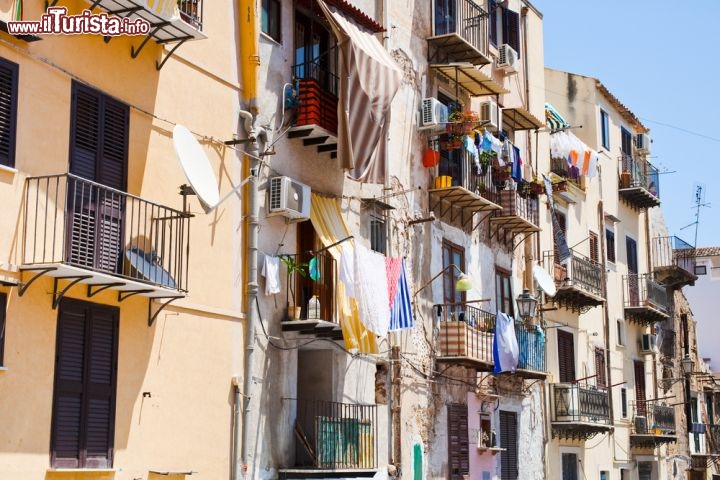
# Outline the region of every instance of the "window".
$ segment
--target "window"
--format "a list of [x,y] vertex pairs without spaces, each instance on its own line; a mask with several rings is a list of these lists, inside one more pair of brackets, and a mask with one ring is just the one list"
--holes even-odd
[[467,405],[461,404],[450,404],[448,407],[448,436],[449,466],[451,479],[462,479],[464,475],[469,475],[469,446]]
[[268,35],[278,42],[281,40],[280,36],[281,18],[280,11],[281,9],[280,4],[280,0],[262,0],[261,27],[262,32]]
[[645,366],[644,362],[636,360],[634,363],[635,391],[635,396],[637,415],[647,417],[646,398]]
[[0,366],[4,366],[4,345],[5,341],[6,321],[6,317],[7,295],[4,293],[0,293]]
[[564,330],[557,330],[558,355],[559,369],[559,380],[564,383],[575,381],[575,366],[574,341],[574,337],[572,333]]
[[621,468],[620,471],[620,480],[629,480],[630,476],[629,473],[629,469],[625,468]]
[[370,239],[370,249],[384,255],[387,250],[387,230],[385,218],[380,211],[372,210],[369,215]]
[[461,270],[465,270],[464,252],[463,248],[444,239],[442,246],[443,256],[443,295],[444,303],[449,304],[465,303],[465,292],[456,292],[455,287],[459,275],[458,270],[450,265],[455,265]]
[[[462,186],[466,175],[463,159],[462,149],[450,150],[443,148],[440,151],[440,161],[438,167],[438,176],[450,176],[452,180],[452,186]],[[447,105],[449,109],[461,109],[462,107],[459,102],[439,91],[437,97],[442,104]]]
[[500,480],[516,480],[518,477],[518,462],[517,427],[517,414],[514,412],[500,410],[499,414],[500,424],[500,448],[505,449],[500,457],[501,469]]
[[600,471],[600,480],[609,480],[609,472],[607,471]]
[[19,68],[17,64],[4,59],[0,57],[0,164],[9,167],[15,167],[16,124],[17,119],[18,75]]
[[509,44],[518,54],[519,58],[521,54],[520,45],[520,29],[519,14],[504,7],[499,6],[497,0],[489,0],[489,35],[492,45],[498,47],[503,44]]
[[621,150],[624,155],[628,156],[632,156],[632,134],[628,130],[621,126]]
[[590,259],[598,264],[599,261],[599,248],[598,235],[594,232],[589,232],[589,241]]
[[331,35],[327,28],[319,21],[315,20],[313,16],[304,14],[296,10],[295,21],[295,64],[293,68],[294,77],[300,79],[317,81],[319,87],[336,95],[337,91],[337,84],[335,71],[337,52],[331,52]]
[[607,386],[607,383],[605,350],[601,348],[595,348],[595,371],[596,375],[595,379],[597,387],[603,387]]
[[51,467],[56,468],[111,468],[113,453],[119,321],[119,310],[114,307],[65,298],[60,303],[57,328],[55,375],[53,399],[51,441]]
[[601,134],[601,143],[602,147],[609,151],[610,147],[609,122],[608,113],[601,109],[600,112]]
[[652,480],[652,462],[638,462],[638,480]]
[[578,480],[578,458],[577,454],[573,453],[562,453],[562,480]]
[[514,312],[511,284],[511,274],[507,271],[496,267],[495,281],[496,293],[496,307],[499,312],[503,312],[512,317]]
[[610,229],[606,229],[605,236],[606,236],[607,262],[615,263],[616,259],[615,250],[615,235],[614,231]]
[[621,414],[622,418],[628,418],[627,390],[625,387],[621,387]]
[[616,340],[617,345],[622,346],[626,345],[625,344],[625,328],[624,321],[618,318],[617,322],[616,335],[617,335]]
[[626,237],[626,249],[627,263],[628,273],[633,274],[637,274],[638,272],[637,242],[630,237]]

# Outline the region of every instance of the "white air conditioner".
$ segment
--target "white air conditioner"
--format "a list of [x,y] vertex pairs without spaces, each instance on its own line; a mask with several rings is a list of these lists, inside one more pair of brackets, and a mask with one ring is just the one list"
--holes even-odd
[[518,53],[508,44],[502,44],[499,49],[499,56],[497,60],[497,67],[503,70],[507,73],[513,73],[517,72],[518,68],[519,58]]
[[643,334],[641,338],[641,342],[640,349],[642,353],[654,353],[657,349],[656,340],[656,335],[652,334]]
[[577,384],[567,383],[553,385],[553,396],[555,417],[553,421],[580,421],[580,411],[578,389]]
[[482,126],[489,130],[499,130],[501,125],[501,111],[495,101],[490,100],[485,102],[480,103],[479,110],[479,119],[482,124]]
[[294,220],[309,218],[310,208],[310,198],[311,192],[310,187],[285,176],[271,177],[269,183],[269,195],[268,216],[281,215]]
[[439,127],[443,127],[448,121],[448,107],[433,97],[431,97],[422,99],[422,109],[421,114],[420,129],[433,129]]
[[635,136],[635,142],[637,150],[645,153],[649,153],[651,140],[648,134],[644,133],[640,133]]

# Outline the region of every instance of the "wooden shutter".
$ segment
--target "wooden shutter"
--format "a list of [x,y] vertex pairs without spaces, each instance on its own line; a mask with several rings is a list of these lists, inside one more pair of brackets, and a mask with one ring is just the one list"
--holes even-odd
[[518,59],[521,55],[520,42],[520,23],[519,19],[520,17],[518,13],[508,9],[503,9],[503,36],[504,42],[510,45],[518,54]]
[[615,236],[613,231],[606,229],[606,241],[607,261],[614,263],[616,262],[615,247]]
[[[99,92],[77,83],[73,83],[70,167],[70,173],[121,191],[126,189],[127,154],[129,129],[129,110],[127,106]],[[124,204],[122,196],[111,190],[79,187],[72,190],[70,200],[72,208],[69,249],[69,259],[71,263],[117,274],[123,236],[122,225]]]
[[637,409],[637,415],[642,416],[647,416],[646,405],[645,371],[644,365],[644,361],[634,361],[635,388]]
[[6,315],[7,295],[4,293],[0,293],[0,366],[4,366],[4,346],[5,342],[6,322]]
[[574,350],[574,337],[572,333],[562,330],[557,330],[559,370],[559,376],[560,382],[571,382],[575,380],[575,366],[574,361],[575,357]]
[[595,262],[599,262],[599,248],[598,235],[593,232],[589,232],[590,259]]
[[627,263],[628,273],[633,274],[637,274],[638,272],[637,244],[635,240],[629,237],[626,238]]
[[516,480],[518,477],[518,457],[517,434],[517,414],[514,412],[504,411],[500,411],[500,448],[506,449],[500,454],[501,466],[501,480]]
[[562,457],[562,480],[578,480],[578,459],[576,454],[572,453],[563,453],[561,459]]
[[595,368],[596,376],[595,378],[597,387],[603,387],[607,386],[606,376],[606,368],[605,351],[601,348],[595,348]]
[[451,404],[447,406],[448,416],[448,446],[449,456],[448,461],[451,479],[460,479],[469,473],[469,446],[467,405],[461,404]]
[[19,69],[18,65],[0,57],[0,164],[14,168],[15,160],[16,131],[17,111],[18,87],[18,77]]
[[113,451],[119,315],[116,308],[64,298],[60,305],[57,332],[55,380],[51,442],[51,463],[54,468],[111,468]]

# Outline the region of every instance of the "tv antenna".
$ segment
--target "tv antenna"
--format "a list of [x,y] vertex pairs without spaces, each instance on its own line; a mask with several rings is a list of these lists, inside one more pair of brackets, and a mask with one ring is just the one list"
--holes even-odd
[[694,196],[695,220],[694,222],[683,227],[679,230],[683,230],[694,225],[695,227],[695,231],[693,247],[697,248],[697,243],[698,231],[700,216],[700,207],[706,207],[710,208],[711,204],[705,202],[705,184],[696,183],[693,188],[694,190]]

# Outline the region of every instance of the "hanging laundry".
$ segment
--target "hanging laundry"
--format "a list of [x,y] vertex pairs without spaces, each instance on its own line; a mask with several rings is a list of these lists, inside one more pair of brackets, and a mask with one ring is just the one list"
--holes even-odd
[[519,148],[515,145],[511,145],[512,149],[512,177],[515,181],[519,183],[523,180],[522,167],[522,161]]
[[384,336],[388,333],[390,319],[386,269],[384,256],[372,251],[361,245],[355,245],[355,290],[360,320],[368,330],[379,336]]
[[519,357],[519,349],[514,327],[514,320],[504,312],[498,312],[496,316],[495,329],[493,340],[493,352],[494,368],[493,373],[510,372],[514,372],[517,368]]
[[279,267],[280,259],[276,256],[265,255],[261,271],[261,275],[265,277],[265,295],[272,295],[280,293],[280,284]]
[[314,281],[319,281],[321,277],[319,265],[318,257],[314,257],[310,259],[308,264],[309,276]]
[[[413,328],[414,324],[414,320],[409,287],[408,287],[404,260],[400,259],[389,259],[392,260],[400,260],[400,266],[399,275],[396,282],[397,286],[391,299],[390,312],[390,322],[389,331]],[[387,281],[391,281],[390,276]]]

